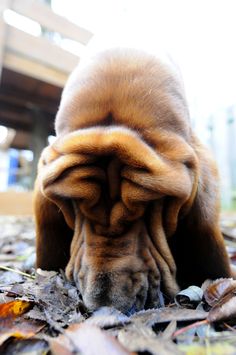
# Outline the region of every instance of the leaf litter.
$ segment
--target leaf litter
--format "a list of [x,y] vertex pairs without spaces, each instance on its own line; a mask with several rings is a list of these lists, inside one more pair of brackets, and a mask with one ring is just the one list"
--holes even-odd
[[[40,270],[34,270],[35,254],[35,236],[32,218],[8,217],[0,217],[2,228],[0,239],[0,354],[7,354],[80,354],[112,354],[116,355],[137,354],[201,354],[236,354],[236,281],[232,279],[219,279],[215,281],[207,280],[201,288],[191,285],[187,290],[183,290],[176,296],[174,304],[170,304],[158,309],[151,309],[138,312],[130,316],[125,315],[115,309],[108,307],[103,307],[93,313],[88,312],[75,285],[67,281],[63,271],[59,273]],[[236,261],[236,216],[222,219],[222,227],[225,237],[228,250],[232,263]]]

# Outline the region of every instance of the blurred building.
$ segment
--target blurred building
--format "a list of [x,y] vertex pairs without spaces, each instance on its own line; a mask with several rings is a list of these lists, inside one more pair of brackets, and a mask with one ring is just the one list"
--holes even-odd
[[[0,5],[0,174],[0,191],[10,190],[24,191],[31,190],[35,179],[38,159],[42,150],[48,143],[48,138],[54,135],[54,121],[60,100],[61,92],[69,74],[79,61],[79,56],[64,48],[64,43],[74,44],[74,46],[84,47],[92,36],[91,32],[54,13],[47,4],[51,1],[24,0],[18,1],[1,0]],[[3,192],[0,199],[1,210],[8,211],[8,204],[12,209],[13,201],[20,197],[20,195],[10,195]],[[23,213],[25,203],[18,212]]]
[[[42,148],[48,144],[48,137],[54,134],[54,121],[60,100],[62,89],[69,74],[79,61],[78,55],[74,54],[63,48],[61,44],[66,40],[84,47],[92,36],[91,32],[74,24],[62,17],[52,12],[50,7],[44,3],[36,0],[9,1],[2,0],[0,4],[0,70],[1,74],[0,89],[0,125],[2,125],[2,134],[0,138],[1,155],[4,156],[3,150],[9,152],[9,167],[8,186],[32,187],[35,175],[37,161]],[[11,137],[4,137],[4,126],[15,131]],[[31,169],[31,176],[28,180],[22,177],[29,173]],[[3,189],[4,183],[0,188]]]

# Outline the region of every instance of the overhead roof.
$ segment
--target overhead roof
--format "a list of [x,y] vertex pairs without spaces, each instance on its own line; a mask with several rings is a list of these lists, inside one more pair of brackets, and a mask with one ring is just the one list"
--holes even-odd
[[[57,33],[60,38],[65,38],[78,43],[82,46],[86,45],[92,36],[91,32],[72,23],[66,19],[52,12],[49,6],[37,0],[21,0],[19,5],[19,0],[1,0],[0,7],[0,124],[17,130],[17,133],[12,143],[12,147],[28,149],[31,145],[31,134],[34,124],[35,115],[45,121],[43,122],[48,128],[48,134],[54,134],[54,120],[58,107],[63,86],[69,74],[79,61],[78,55],[69,52],[53,41],[53,33]],[[9,10],[9,5],[11,10],[32,20],[37,22],[42,31],[42,36],[34,36],[6,23],[4,19],[4,11]]]
[[17,130],[17,133],[13,142],[12,141],[12,146],[16,148],[27,149],[30,147],[30,133],[33,127],[33,121],[35,112],[38,112],[47,123],[49,135],[54,135],[54,119],[59,105],[62,88],[16,72],[3,67],[0,90],[0,124]]

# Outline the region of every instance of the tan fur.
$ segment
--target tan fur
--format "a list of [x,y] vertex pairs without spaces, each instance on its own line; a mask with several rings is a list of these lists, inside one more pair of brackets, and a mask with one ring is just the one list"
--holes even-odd
[[148,54],[134,50],[110,50],[97,56],[85,66],[79,66],[71,76],[64,90],[56,121],[57,140],[43,151],[39,164],[38,176],[35,188],[35,205],[37,232],[37,266],[46,269],[57,269],[66,265],[66,275],[75,281],[88,308],[93,309],[103,305],[113,306],[125,312],[135,305],[136,309],[158,306],[160,288],[167,297],[173,297],[179,287],[201,283],[207,278],[230,277],[229,263],[219,225],[218,177],[215,165],[205,148],[201,145],[191,130],[181,81],[174,69]]

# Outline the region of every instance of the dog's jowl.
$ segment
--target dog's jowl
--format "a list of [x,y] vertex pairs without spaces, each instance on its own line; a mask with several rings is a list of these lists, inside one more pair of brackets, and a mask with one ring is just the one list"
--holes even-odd
[[230,276],[229,262],[219,227],[219,197],[217,172],[215,164],[207,150],[203,147],[192,131],[180,76],[175,68],[153,56],[137,50],[115,49],[98,54],[85,65],[78,66],[69,79],[64,89],[55,124],[57,137],[56,141],[44,149],[39,163],[34,200],[37,231],[37,267],[49,270],[65,268],[67,277],[75,282],[87,307],[92,310],[102,306],[113,306],[124,312],[134,309],[138,310],[160,305],[161,293],[171,300],[179,288],[194,284],[200,285],[204,280]]

